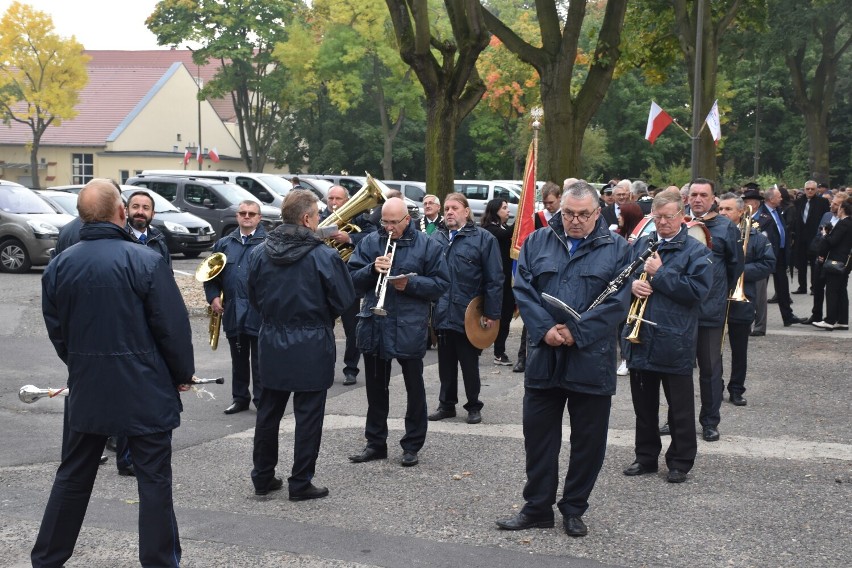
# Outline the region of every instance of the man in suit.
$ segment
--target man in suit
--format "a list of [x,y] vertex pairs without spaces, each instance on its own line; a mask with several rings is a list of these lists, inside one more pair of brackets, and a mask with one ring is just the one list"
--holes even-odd
[[807,272],[809,267],[811,271],[811,293],[818,278],[819,269],[816,265],[816,256],[809,258],[808,249],[811,242],[817,234],[820,220],[825,213],[829,211],[830,203],[817,192],[817,181],[810,180],[805,183],[804,194],[799,196],[795,201],[795,228],[794,261],[798,276],[798,289],[791,293],[796,294],[806,294],[808,290],[808,283]]
[[795,323],[803,323],[805,320],[796,316],[792,311],[789,284],[786,273],[788,264],[788,252],[791,246],[789,230],[783,219],[780,208],[783,197],[779,188],[773,187],[765,192],[763,204],[759,208],[756,215],[756,219],[761,231],[766,235],[772,245],[776,261],[776,265],[772,277],[778,304],[781,313],[784,326],[788,327]]
[[[750,335],[756,337],[765,336],[767,319],[767,302],[768,298],[767,291],[769,278],[773,275],[771,271],[769,276],[755,282],[755,289],[754,308],[755,312],[753,324]],[[751,182],[745,186],[747,188],[742,195],[744,205],[751,208],[751,219],[755,230],[760,230],[757,220],[759,214],[758,211],[764,199],[757,188],[757,184]]]
[[631,182],[628,178],[618,182],[613,188],[613,198],[614,202],[610,205],[603,209],[601,214],[609,227],[613,225],[618,225],[618,217],[620,214],[620,206],[630,201],[630,192]]
[[420,219],[418,223],[419,230],[429,236],[436,230],[442,220],[440,199],[436,195],[426,194],[423,199],[424,214]]

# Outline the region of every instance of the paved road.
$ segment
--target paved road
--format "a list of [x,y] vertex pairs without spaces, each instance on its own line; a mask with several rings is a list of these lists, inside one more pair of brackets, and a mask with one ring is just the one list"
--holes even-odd
[[[570,539],[559,528],[512,533],[496,530],[492,520],[513,514],[522,503],[524,471],[520,402],[523,390],[521,379],[508,368],[491,366],[490,351],[482,356],[484,423],[471,427],[460,418],[432,424],[418,468],[399,468],[404,397],[401,376],[391,380],[390,460],[354,466],[345,457],[363,448],[362,428],[366,407],[362,381],[352,388],[336,384],[330,391],[317,482],[331,488],[329,499],[293,504],[280,494],[255,498],[249,478],[254,410],[229,417],[221,413],[229,401],[228,387],[210,386],[216,401],[184,393],[183,425],[175,432],[175,498],[186,567],[239,566],[367,567],[680,566],[848,567],[852,556],[852,434],[849,392],[852,363],[850,332],[823,332],[807,326],[782,327],[777,307],[771,306],[768,336],[752,339],[747,407],[722,406],[721,442],[700,442],[697,463],[686,484],[668,485],[663,474],[626,479],[620,470],[631,461],[633,416],[627,381],[621,381],[614,401],[607,458],[585,518],[591,530],[585,539]],[[23,276],[0,275],[0,429],[5,433],[0,450],[0,566],[26,566],[58,459],[61,434],[61,401],[44,399],[30,406],[19,403],[16,392],[22,384],[64,385],[65,371],[45,335],[40,313],[39,270]],[[134,480],[116,476],[113,462],[102,468],[71,567],[136,566],[137,495]],[[211,352],[206,344],[206,319],[193,317],[197,371],[202,376],[228,375],[227,349]],[[292,458],[292,416],[282,421],[281,472],[286,477]],[[428,352],[425,371],[430,409],[436,405],[438,386],[436,354]],[[806,316],[810,297],[795,296],[795,313]],[[198,262],[175,259],[177,269],[191,272]],[[513,325],[509,349],[516,349],[520,328]]]

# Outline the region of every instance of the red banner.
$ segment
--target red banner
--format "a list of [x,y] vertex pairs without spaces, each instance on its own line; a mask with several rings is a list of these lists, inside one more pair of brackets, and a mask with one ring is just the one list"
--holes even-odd
[[534,216],[535,212],[537,148],[535,137],[530,145],[526,162],[521,195],[516,215],[513,235],[510,252],[511,258],[517,259],[525,238],[535,230]]

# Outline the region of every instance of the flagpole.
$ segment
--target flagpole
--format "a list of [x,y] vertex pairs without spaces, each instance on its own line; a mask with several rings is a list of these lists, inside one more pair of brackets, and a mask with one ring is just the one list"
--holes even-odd
[[[701,102],[702,82],[701,73],[702,69],[703,45],[704,5],[704,0],[697,0],[697,9],[695,41],[695,56],[693,90],[693,107],[692,128],[693,132],[701,119]],[[699,130],[692,138],[691,167],[692,179],[699,177],[699,155],[701,130]]]
[[676,119],[673,119],[673,123],[679,128],[691,139],[692,139],[692,135],[681,125],[679,123]]
[[[535,157],[532,168],[534,182],[538,180],[537,171],[538,144],[539,138],[539,132],[541,125],[541,119],[543,115],[543,109],[540,107],[534,107],[531,111],[533,134],[534,153]],[[536,189],[534,183],[534,189]]]

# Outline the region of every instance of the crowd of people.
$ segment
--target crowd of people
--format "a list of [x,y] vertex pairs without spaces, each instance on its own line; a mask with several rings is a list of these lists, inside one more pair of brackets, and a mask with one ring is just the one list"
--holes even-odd
[[[698,452],[692,376],[697,362],[701,404],[698,419],[705,442],[720,440],[720,412],[725,386],[721,348],[726,334],[731,347],[729,402],[745,407],[748,338],[766,334],[766,305],[777,301],[784,325],[807,324],[822,330],[848,330],[848,281],[852,243],[852,189],[831,191],[809,180],[800,193],[776,185],[763,191],[751,185],[720,195],[712,180],[699,178],[682,187],[655,188],[640,181],[614,180],[599,191],[581,179],[543,185],[542,205],[515,265],[509,253],[513,232],[505,199],[492,199],[478,225],[463,194],[424,197],[424,215],[416,219],[398,195],[347,220],[359,229],[318,232],[321,216],[315,195],[297,188],[285,197],[281,213],[283,224],[266,232],[255,201],[240,203],[236,228],[213,247],[228,258],[223,270],[203,286],[212,311],[221,315],[232,361],[232,400],[226,415],[257,407],[251,478],[257,496],[283,489],[285,481],[277,475],[280,422],[292,395],[296,426],[288,495],[292,501],[324,498],[330,489],[314,484],[328,390],[336,378],[335,322],[340,317],[345,335],[343,385],[355,385],[362,361],[367,405],[363,449],[348,458],[353,464],[388,459],[389,393],[392,361],[399,363],[407,396],[400,466],[418,466],[430,422],[456,418],[460,371],[468,425],[483,421],[479,349],[465,331],[466,310],[479,299],[479,327],[494,331],[493,364],[510,365],[506,344],[515,307],[524,323],[514,372],[524,372],[523,419],[527,479],[522,510],[496,524],[505,530],[553,527],[556,503],[567,535],[581,537],[589,532],[582,518],[605,457],[610,410],[618,375],[628,375],[635,417],[635,458],[623,471],[629,477],[656,472],[664,434],[671,437],[665,456],[668,483],[686,482]],[[154,202],[143,191],[133,195],[125,207],[113,182],[96,178],[79,193],[80,222],[67,226],[43,277],[43,311],[50,338],[69,372],[61,461],[32,555],[33,566],[59,566],[72,555],[107,438],[118,436],[140,494],[140,560],[143,565],[179,566],[181,550],[171,497],[171,431],[179,425],[180,395],[192,383],[194,370],[189,318],[152,222]],[[426,350],[437,345],[440,396],[429,415],[422,367]],[[571,427],[570,458],[561,499],[557,500],[563,412],[567,407]],[[787,269],[798,276],[796,294],[813,294],[813,307],[807,319],[793,315]],[[339,214],[350,197],[341,186],[329,190],[327,218]],[[658,421],[660,386],[669,406],[664,426]],[[768,278],[773,277],[776,298],[767,299]]]

